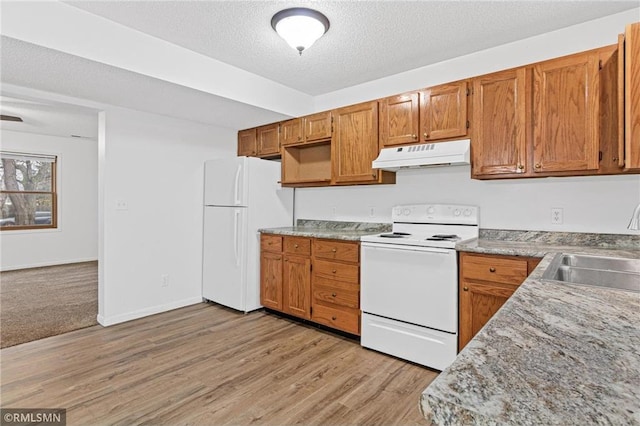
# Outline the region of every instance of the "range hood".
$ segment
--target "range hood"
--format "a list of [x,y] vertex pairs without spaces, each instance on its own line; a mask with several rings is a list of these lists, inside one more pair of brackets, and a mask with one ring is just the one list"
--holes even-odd
[[466,165],[470,164],[470,139],[459,140],[406,146],[387,148],[382,149],[379,156],[372,163],[373,168],[391,171],[395,171],[406,168],[417,168],[448,165]]

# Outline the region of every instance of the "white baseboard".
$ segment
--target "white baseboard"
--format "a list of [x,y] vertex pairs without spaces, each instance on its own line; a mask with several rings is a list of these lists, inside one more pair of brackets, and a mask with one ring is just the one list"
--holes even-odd
[[131,312],[108,317],[98,314],[97,319],[98,323],[103,326],[109,326],[144,317],[164,312],[183,307],[200,303],[203,301],[202,296],[198,296],[167,303],[168,304],[159,305]]
[[93,261],[97,261],[97,258],[83,258],[79,259],[68,259],[56,261],[42,262],[30,264],[20,265],[6,266],[1,268],[0,272],[41,267],[62,265],[67,264],[79,263]]

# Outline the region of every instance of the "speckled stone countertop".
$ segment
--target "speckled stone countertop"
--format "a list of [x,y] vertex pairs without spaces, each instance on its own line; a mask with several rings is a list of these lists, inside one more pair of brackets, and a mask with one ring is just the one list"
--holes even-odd
[[268,228],[260,229],[259,232],[264,233],[292,236],[310,237],[332,239],[359,241],[361,236],[391,231],[391,224],[385,223],[344,222],[340,221],[326,221],[316,220],[298,219],[295,227]]
[[621,236],[621,248],[608,238],[598,239],[593,234],[577,235],[523,235],[524,241],[501,241],[493,238],[508,236],[490,232],[481,235],[479,240],[461,245],[460,250],[483,253],[532,256],[544,256],[539,265],[499,311],[462,351],[451,366],[441,373],[422,394],[420,407],[426,419],[434,424],[445,425],[543,425],[576,425],[597,424],[640,425],[640,294],[631,292],[540,279],[556,252],[592,254],[640,259],[637,236]]

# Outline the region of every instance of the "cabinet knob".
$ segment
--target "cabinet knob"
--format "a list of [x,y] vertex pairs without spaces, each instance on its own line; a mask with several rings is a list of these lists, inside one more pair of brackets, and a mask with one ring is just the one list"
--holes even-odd
[[497,270],[493,267],[490,267],[489,270],[492,274],[493,273]]
[[519,170],[523,170],[524,169],[524,165],[519,164],[517,167]]
[[540,163],[536,163],[535,166],[536,169],[540,169],[541,168],[541,164]]
[[463,290],[464,292],[465,290],[465,292],[469,290],[468,287],[464,287]]
[[337,272],[336,269],[333,269],[332,272],[333,273],[335,274]]
[[297,140],[300,141],[301,140],[301,136],[297,136]]
[[428,133],[425,132],[423,135],[423,136],[425,140],[428,139]]
[[297,243],[296,245],[295,243],[294,248],[298,248],[299,247]]
[[412,137],[414,140],[417,139],[417,135],[416,134],[412,134]]
[[330,295],[335,298],[337,295],[335,292]]
[[334,247],[332,250],[333,253],[336,253],[337,251],[336,247],[335,249]]
[[612,160],[613,161],[615,162],[619,159],[617,157],[613,157]]
[[334,322],[337,318],[336,316],[332,316],[331,318]]

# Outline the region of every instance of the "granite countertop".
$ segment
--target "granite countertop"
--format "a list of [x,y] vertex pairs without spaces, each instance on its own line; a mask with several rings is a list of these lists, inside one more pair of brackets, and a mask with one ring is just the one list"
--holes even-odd
[[557,252],[592,254],[619,257],[640,258],[638,236],[619,236],[620,246],[607,236],[593,238],[596,234],[568,235],[529,236],[519,241],[493,239],[497,234],[489,232],[476,241],[460,244],[459,250],[494,254],[544,256],[539,265],[499,311],[462,351],[451,366],[441,373],[423,393],[420,406],[425,417],[434,424],[472,424],[491,425],[504,424],[533,425],[548,424],[640,424],[640,294],[636,293],[542,279],[542,275]]
[[260,229],[259,232],[281,235],[333,239],[353,241],[359,241],[361,236],[391,231],[391,224],[385,223],[347,222],[339,221],[328,221],[318,220],[298,219],[295,226],[291,227],[269,228]]

